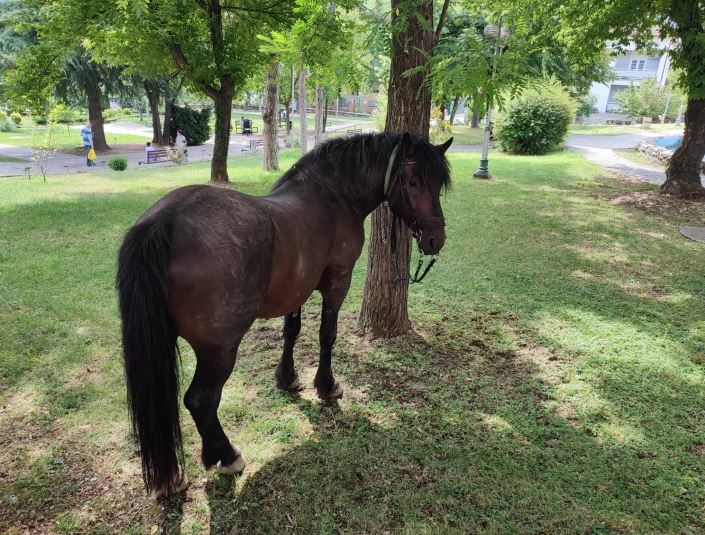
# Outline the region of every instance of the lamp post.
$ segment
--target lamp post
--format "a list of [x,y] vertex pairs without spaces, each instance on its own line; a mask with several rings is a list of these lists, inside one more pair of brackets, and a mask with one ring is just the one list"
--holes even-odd
[[[477,179],[490,179],[492,175],[489,173],[488,158],[491,129],[491,112],[490,99],[488,95],[486,105],[485,126],[481,160],[479,168],[473,175]],[[483,35],[489,39],[495,39],[493,64],[490,79],[490,87],[493,83],[497,64],[497,58],[502,52],[501,40],[505,39],[509,36],[509,32],[508,28],[502,26],[502,19],[500,18],[498,25],[490,24],[486,26],[483,31]]]

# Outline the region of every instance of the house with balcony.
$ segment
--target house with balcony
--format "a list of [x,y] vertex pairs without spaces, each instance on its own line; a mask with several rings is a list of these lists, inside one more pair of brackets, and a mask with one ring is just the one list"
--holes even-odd
[[656,52],[649,53],[638,49],[632,44],[620,55],[613,57],[610,64],[613,74],[613,80],[606,83],[593,83],[590,89],[590,93],[597,98],[596,105],[600,118],[606,119],[619,117],[616,96],[619,92],[628,88],[630,84],[639,85],[644,79],[656,79],[661,86],[665,85],[671,60],[669,52],[670,41],[659,39],[655,36],[654,44],[656,48]]

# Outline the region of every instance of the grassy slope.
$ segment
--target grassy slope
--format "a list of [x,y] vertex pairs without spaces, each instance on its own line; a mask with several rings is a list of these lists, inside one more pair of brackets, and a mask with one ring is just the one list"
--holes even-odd
[[655,168],[664,167],[657,162],[651,159],[641,152],[640,152],[635,149],[630,149],[627,148],[623,149],[613,149],[615,153],[620,156],[628,159],[636,163],[644,165],[648,165]]
[[[157,504],[145,498],[140,487],[138,465],[128,442],[113,279],[116,251],[123,232],[158,196],[179,185],[207,180],[207,165],[52,178],[46,184],[12,179],[0,182],[0,424],[0,438],[0,531],[25,526],[44,532],[142,533],[159,526],[184,533],[394,533],[698,533],[705,529],[705,441],[703,372],[705,345],[702,245],[681,239],[674,224],[605,202],[603,192],[615,186],[594,180],[596,169],[575,154],[554,154],[539,158],[492,155],[493,182],[471,180],[478,155],[452,154],[455,187],[445,201],[449,241],[427,282],[411,288],[410,309],[420,336],[386,342],[365,342],[352,333],[363,286],[365,259],[359,261],[342,315],[334,365],[347,390],[339,405],[322,406],[308,388],[298,400],[274,391],[272,373],[280,352],[279,321],[257,322],[242,345],[237,367],[225,391],[220,411],[223,424],[250,462],[244,477],[234,480],[203,472],[198,463],[197,437],[191,419],[183,415],[191,487],[188,499]],[[306,309],[296,359],[304,383],[311,383],[316,364],[318,297]],[[232,173],[242,191],[263,194],[277,175],[261,173],[257,157],[234,159]],[[184,378],[190,378],[194,364],[190,349],[183,346]]]
[[642,129],[640,125],[574,125],[569,129],[569,134],[609,135],[617,135],[637,133],[646,133],[650,131],[655,132],[682,132],[683,128],[672,124],[652,124],[650,129]]
[[[0,144],[14,145],[18,146],[31,147],[36,139],[42,140],[47,127],[43,126],[36,127],[37,134],[38,138],[35,138],[35,127],[23,124],[20,128],[10,132],[0,132]],[[54,139],[56,147],[60,151],[73,150],[82,146],[80,130],[73,128],[67,130],[66,125],[56,125],[54,133]],[[145,144],[145,137],[131,134],[115,134],[106,132],[106,139],[108,144],[129,143]]]

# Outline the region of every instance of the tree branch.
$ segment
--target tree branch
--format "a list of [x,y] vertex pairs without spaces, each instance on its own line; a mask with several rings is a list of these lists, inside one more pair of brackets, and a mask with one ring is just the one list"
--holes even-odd
[[190,78],[195,85],[209,97],[214,100],[218,99],[220,95],[217,89],[210,85],[199,81],[194,78],[189,64],[179,44],[175,43],[169,44],[169,49],[176,64],[188,78]]
[[444,27],[447,16],[450,0],[444,0],[444,2],[435,33],[435,41],[438,42]]

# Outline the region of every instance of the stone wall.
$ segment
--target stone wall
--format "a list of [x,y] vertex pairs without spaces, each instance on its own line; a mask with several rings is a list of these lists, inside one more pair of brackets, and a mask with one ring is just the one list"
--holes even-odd
[[[636,150],[644,154],[651,160],[662,164],[667,165],[673,153],[672,150],[656,145],[652,140],[648,139],[642,141],[636,146]],[[701,172],[705,174],[705,162],[701,162]]]

